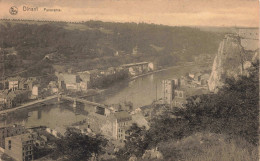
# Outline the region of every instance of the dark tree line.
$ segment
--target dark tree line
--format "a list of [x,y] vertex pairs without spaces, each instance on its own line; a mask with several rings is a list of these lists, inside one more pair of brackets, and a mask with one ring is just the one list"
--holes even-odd
[[[224,87],[216,94],[208,94],[196,96],[193,96],[187,99],[188,102],[185,109],[176,108],[173,110],[169,110],[159,116],[152,118],[150,129],[147,130],[134,124],[129,130],[130,134],[126,141],[126,146],[118,152],[118,159],[127,159],[134,154],[136,157],[141,157],[146,149],[155,148],[158,144],[168,142],[177,141],[196,133],[202,133],[209,132],[207,133],[225,134],[230,139],[241,139],[241,138],[251,145],[257,147],[259,140],[258,136],[259,120],[259,63],[255,63],[249,72],[249,76],[241,76],[238,80],[232,79],[227,79]],[[171,158],[175,156],[179,154],[172,154]]]
[[[173,65],[180,60],[179,57],[185,60],[192,59],[190,55],[207,54],[215,54],[217,50],[219,43],[223,36],[222,34],[202,31],[198,29],[186,27],[173,27],[160,25],[128,23],[108,23],[96,21],[90,21],[82,24],[83,28],[82,30],[76,27],[71,27],[68,23],[63,23],[19,24],[3,23],[0,27],[0,47],[4,49],[13,47],[18,52],[14,59],[11,55],[5,68],[11,68],[10,73],[19,69],[24,68],[37,63],[43,59],[45,55],[52,53],[54,58],[52,63],[66,64],[78,68],[87,68],[83,66],[86,66],[91,69],[101,67],[94,60],[103,60],[105,65],[115,66],[124,63],[127,58],[130,63],[134,61],[143,60],[149,60],[158,61],[159,65]],[[124,54],[131,54],[133,50],[137,45],[139,56],[127,56]],[[114,58],[114,53],[121,50],[124,53],[122,57]]]
[[79,161],[88,160],[91,158],[96,158],[101,154],[104,152],[104,147],[106,146],[107,142],[107,141],[104,137],[100,135],[96,135],[96,137],[91,137],[87,135],[81,133],[72,128],[68,128],[64,136],[55,142],[56,146],[52,155],[51,154],[52,159],[56,159],[61,158],[64,160],[72,161]]

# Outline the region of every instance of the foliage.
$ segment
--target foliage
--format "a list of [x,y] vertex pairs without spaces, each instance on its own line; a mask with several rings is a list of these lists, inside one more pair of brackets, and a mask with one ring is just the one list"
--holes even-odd
[[138,127],[138,125],[134,123],[127,131],[128,136],[126,138],[125,144],[124,148],[120,149],[118,153],[117,151],[117,158],[120,160],[125,160],[130,159],[128,158],[132,156],[130,155],[134,155],[137,157],[141,157],[147,148],[148,144],[147,140],[145,136],[146,131],[145,127]]
[[98,135],[94,138],[91,137],[78,132],[77,131],[70,128],[68,128],[65,134],[65,136],[60,139],[56,142],[56,147],[53,158],[57,160],[57,157],[62,157],[66,160],[71,160],[76,161],[87,160],[92,157],[97,157],[97,155],[102,153],[104,149],[103,149],[106,145],[107,144],[107,140],[102,137],[104,136]]
[[184,138],[177,142],[175,140],[171,140],[164,142],[160,142],[158,145],[159,150],[162,152],[165,160],[178,161],[178,160],[193,161],[210,161],[214,160],[225,161],[234,161],[232,160],[241,161],[257,161],[258,159],[257,147],[253,146],[243,139],[241,138],[236,138],[230,139],[227,135],[210,133],[196,133],[188,137]]
[[16,161],[14,159],[5,154],[2,154],[0,159],[4,161]]
[[258,103],[259,95],[258,65],[256,63],[253,70],[250,73],[249,77],[241,76],[239,80],[231,79],[226,79],[226,85],[216,94],[211,94],[199,96],[195,96],[188,99],[188,102],[185,109],[181,110],[176,114],[182,117],[189,122],[193,129],[197,131],[207,130],[212,132],[219,133],[224,133],[235,136],[240,136],[244,138],[249,142],[256,145],[258,144],[258,129],[257,131],[259,125],[258,121],[259,115],[259,107]]
[[259,111],[258,100],[259,98],[258,64],[255,64],[248,77],[242,75],[239,80],[231,79],[227,79],[226,84],[217,94],[208,94],[196,96],[193,96],[187,99],[188,103],[186,104],[186,108],[180,109],[176,108],[171,113],[177,118],[172,118],[169,114],[165,114],[152,120],[151,123],[151,127],[148,132],[151,138],[153,138],[150,145],[155,146],[158,142],[170,139],[178,140],[195,132],[208,131],[215,133],[224,133],[234,137],[242,137],[250,143],[256,145],[258,144],[258,125],[259,127],[258,119]]
[[97,77],[92,80],[91,81],[91,87],[94,88],[105,88],[113,84],[118,81],[126,79],[129,77],[128,72],[129,71],[120,71],[113,74],[105,75],[103,75],[99,77]]
[[35,159],[37,159],[47,156],[47,155],[52,153],[54,151],[50,148],[42,147],[44,148],[42,148],[35,146],[33,150],[34,158]]
[[[22,69],[26,69],[37,64],[48,54],[52,55],[52,63],[65,64],[71,67],[82,70],[87,70],[106,67],[117,66],[126,63],[131,63],[141,61],[158,61],[159,65],[169,66],[174,65],[178,61],[180,56],[186,59],[190,59],[190,55],[198,55],[202,53],[210,54],[214,54],[217,50],[220,41],[223,37],[223,34],[203,31],[195,28],[183,27],[174,27],[142,23],[138,24],[134,23],[114,23],[95,21],[90,21],[82,24],[74,25],[74,27],[67,23],[44,23],[38,24],[14,23],[3,22],[0,26],[0,48],[8,50],[12,48],[18,53],[15,55],[10,55],[5,59],[6,63],[6,74],[11,74]],[[50,72],[51,66],[44,68],[39,68],[42,74],[46,74],[44,71]],[[131,55],[132,51],[137,45],[138,51],[138,55]],[[120,56],[113,56],[118,51],[123,54]],[[35,73],[27,72],[28,75]],[[80,30],[78,26],[82,27]],[[160,49],[153,48],[156,47]]]
[[[193,96],[187,99],[186,108],[177,108],[177,107],[170,111],[166,111],[158,116],[151,119],[150,124],[150,129],[145,132],[142,132],[139,139],[134,139],[139,141],[144,149],[139,150],[135,141],[129,140],[126,145],[126,147],[133,147],[125,150],[126,152],[135,154],[135,152],[128,149],[138,149],[141,153],[146,149],[153,148],[160,145],[165,156],[169,158],[183,156],[189,153],[190,157],[183,159],[192,160],[191,158],[195,157],[195,160],[213,160],[219,157],[221,160],[240,160],[247,159],[252,160],[256,159],[256,149],[258,144],[259,110],[258,100],[259,98],[259,86],[258,73],[259,63],[255,63],[249,71],[248,76],[241,76],[238,80],[232,79],[227,79],[226,84],[217,94],[208,94]],[[184,139],[197,133],[210,133],[215,135],[222,134],[224,135],[228,142],[227,143],[216,140],[202,150],[199,145],[192,147],[196,140],[186,144],[188,152],[186,154],[184,149],[178,148],[177,144]],[[221,149],[222,147],[227,150],[222,151],[223,157],[214,149]],[[240,141],[241,145],[239,147],[238,145]],[[230,157],[226,156],[230,153]],[[238,141],[238,144],[233,143]],[[128,154],[129,157],[132,154]]]

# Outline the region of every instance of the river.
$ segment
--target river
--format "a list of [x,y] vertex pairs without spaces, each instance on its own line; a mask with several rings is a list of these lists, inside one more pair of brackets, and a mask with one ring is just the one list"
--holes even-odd
[[[112,86],[104,91],[101,95],[90,98],[88,98],[92,100],[101,103],[110,104],[114,104],[121,103],[125,101],[132,101],[134,108],[136,108],[150,104],[157,98],[161,98],[162,96],[161,81],[170,78],[179,77],[185,74],[190,70],[194,69],[194,64],[189,66],[173,67],[163,71],[137,78],[135,80],[129,81],[125,80],[117,83]],[[26,127],[39,126],[45,126],[56,129],[65,127],[73,123],[87,118],[87,110],[88,106],[79,105],[77,110],[75,111],[72,106],[72,103],[68,102],[65,102],[61,104],[57,104],[54,102],[53,104],[45,105],[40,105],[27,109],[23,109],[7,114],[6,118],[0,121],[0,127],[2,126],[16,124],[22,124]]]

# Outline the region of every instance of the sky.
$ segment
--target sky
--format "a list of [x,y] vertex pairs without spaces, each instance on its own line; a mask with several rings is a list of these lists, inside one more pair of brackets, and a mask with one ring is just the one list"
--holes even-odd
[[[73,21],[78,22],[82,21],[95,20],[114,22],[134,22],[138,23],[141,22],[159,24],[174,26],[234,26],[257,27],[259,26],[259,0],[0,0],[0,19],[21,19],[40,20]],[[18,13],[15,15],[10,15],[9,10],[13,6],[18,7]],[[23,7],[38,7],[38,11],[24,11]],[[62,10],[59,12],[47,12],[43,9],[57,9]]]

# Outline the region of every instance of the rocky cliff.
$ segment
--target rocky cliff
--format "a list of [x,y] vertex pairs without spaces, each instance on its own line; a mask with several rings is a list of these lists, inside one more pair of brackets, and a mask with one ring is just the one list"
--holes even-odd
[[222,42],[220,43],[219,47],[218,52],[214,60],[211,75],[208,82],[209,90],[213,92],[217,92],[218,90],[223,84],[226,78],[228,78],[232,77],[236,79],[240,75],[245,75],[247,74],[247,70],[251,65],[253,61],[258,58],[259,50],[259,45],[258,34],[258,30],[254,30],[250,31],[246,30],[247,31],[241,31],[237,33],[239,34],[230,34],[226,35]]

